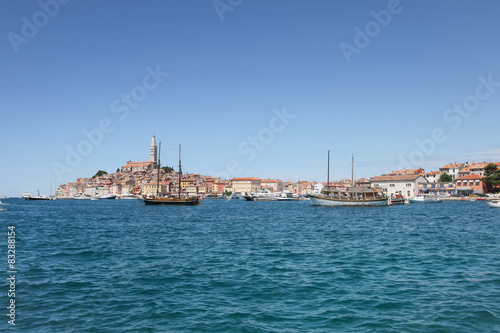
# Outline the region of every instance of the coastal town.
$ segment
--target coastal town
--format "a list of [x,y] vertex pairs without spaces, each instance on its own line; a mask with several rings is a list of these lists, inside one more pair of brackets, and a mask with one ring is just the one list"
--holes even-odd
[[208,197],[225,197],[237,193],[286,193],[298,197],[321,192],[325,187],[348,188],[352,186],[367,186],[381,189],[389,195],[401,195],[408,198],[413,198],[420,194],[432,194],[444,197],[480,196],[490,192],[496,192],[500,189],[498,184],[488,184],[484,181],[488,168],[495,167],[500,170],[500,162],[474,162],[452,163],[444,165],[437,170],[426,172],[423,168],[398,170],[368,179],[347,179],[332,181],[328,183],[309,181],[284,181],[277,179],[262,179],[255,177],[245,177],[226,179],[194,173],[184,174],[179,178],[178,172],[168,168],[158,168],[158,148],[154,134],[150,146],[150,161],[128,161],[115,173],[98,172],[94,177],[83,177],[59,186],[56,193],[56,199],[100,198],[109,197],[124,199],[157,195],[179,195],[179,188],[182,195]]

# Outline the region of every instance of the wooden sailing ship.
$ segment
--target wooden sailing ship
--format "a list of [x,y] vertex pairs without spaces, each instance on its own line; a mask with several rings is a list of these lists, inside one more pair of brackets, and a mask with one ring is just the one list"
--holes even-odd
[[352,168],[352,183],[350,187],[344,188],[336,188],[332,189],[330,186],[329,175],[330,151],[328,151],[327,185],[322,194],[307,194],[313,206],[385,206],[389,204],[389,199],[383,194],[382,190],[363,186],[354,186],[354,157],[353,155]]
[[182,196],[182,192],[181,179],[182,175],[181,156],[181,145],[179,145],[179,177],[178,181],[179,185],[178,192],[178,196],[160,197],[159,194],[159,183],[160,165],[161,141],[159,147],[158,161],[156,194],[157,195],[149,198],[144,198],[145,205],[201,205],[201,200],[199,196]]

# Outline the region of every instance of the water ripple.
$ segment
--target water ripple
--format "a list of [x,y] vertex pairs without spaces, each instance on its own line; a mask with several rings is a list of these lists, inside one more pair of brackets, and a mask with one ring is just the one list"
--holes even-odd
[[16,224],[18,279],[18,327],[33,332],[398,332],[500,332],[500,219],[498,212],[478,203],[447,202],[441,205],[409,205],[368,209],[313,207],[295,202],[230,202],[205,200],[201,207],[147,207],[136,201],[75,201],[29,202],[9,198],[0,216],[2,226]]

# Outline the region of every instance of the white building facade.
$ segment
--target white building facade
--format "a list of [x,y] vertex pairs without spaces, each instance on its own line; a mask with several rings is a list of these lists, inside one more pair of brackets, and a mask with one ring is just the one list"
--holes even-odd
[[404,197],[413,198],[419,194],[419,183],[428,183],[427,179],[421,175],[400,175],[398,176],[380,176],[372,178],[371,181],[372,187],[378,188],[382,188],[388,195],[397,194],[403,195]]
[[243,193],[256,193],[261,192],[261,179],[253,177],[246,177],[244,178],[233,178],[232,182],[233,192],[233,193],[238,192],[245,194]]

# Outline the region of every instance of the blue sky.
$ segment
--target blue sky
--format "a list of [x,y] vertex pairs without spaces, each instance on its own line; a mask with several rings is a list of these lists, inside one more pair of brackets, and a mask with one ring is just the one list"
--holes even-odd
[[[64,0],[19,1],[9,0],[0,2],[0,22],[2,65],[0,71],[1,156],[0,195],[19,196],[25,191],[48,193],[51,185],[71,181],[85,174],[90,176],[100,169],[113,172],[130,160],[148,160],[152,133],[162,144],[162,164],[176,166],[176,145],[182,142],[184,171],[206,174],[325,181],[327,149],[331,149],[331,176],[336,179],[350,177],[351,153],[356,157],[356,177],[370,177],[404,167],[423,167],[429,172],[448,162],[500,160],[498,133],[500,97],[500,46],[498,42],[500,2],[496,1],[284,1],[219,0],[215,1],[70,1]],[[68,159],[68,151],[75,151],[79,158]],[[93,144],[83,133],[94,133]]]

